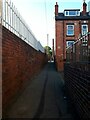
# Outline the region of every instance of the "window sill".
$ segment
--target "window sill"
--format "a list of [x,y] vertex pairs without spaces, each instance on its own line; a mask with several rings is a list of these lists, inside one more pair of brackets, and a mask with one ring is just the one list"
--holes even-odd
[[75,37],[75,35],[66,35],[66,37]]

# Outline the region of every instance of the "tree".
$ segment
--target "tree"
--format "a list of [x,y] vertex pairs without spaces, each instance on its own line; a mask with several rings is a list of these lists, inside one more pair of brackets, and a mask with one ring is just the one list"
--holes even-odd
[[47,55],[52,56],[52,50],[49,46],[45,46],[44,48],[46,52]]

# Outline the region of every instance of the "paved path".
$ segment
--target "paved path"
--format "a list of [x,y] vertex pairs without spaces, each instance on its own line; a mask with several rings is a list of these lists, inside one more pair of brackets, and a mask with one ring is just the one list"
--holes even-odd
[[8,112],[7,114],[8,118],[33,118],[31,119],[40,118],[53,118],[63,120],[65,118],[69,118],[69,120],[73,120],[72,116],[69,112],[68,109],[67,100],[65,99],[64,98],[63,90],[64,82],[61,76],[60,77],[60,73],[56,72],[55,68],[54,63],[48,63],[39,75],[36,76],[24,91],[18,98],[17,101],[16,101]]

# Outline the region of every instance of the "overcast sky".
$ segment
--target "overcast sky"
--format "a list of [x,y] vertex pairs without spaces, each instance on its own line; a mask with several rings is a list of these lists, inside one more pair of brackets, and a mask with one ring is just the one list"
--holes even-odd
[[[82,6],[83,0],[74,0],[76,1],[70,0],[12,0],[12,1],[14,4],[16,8],[17,8],[21,15],[29,26],[32,31],[37,39],[39,41],[40,41],[43,46],[46,46],[47,44],[47,34],[49,34],[48,39],[49,40],[48,44],[51,48],[52,46],[52,39],[55,38],[55,31],[54,27],[55,29],[54,18],[55,20],[54,13],[54,7],[56,2],[58,2],[59,8],[59,12],[63,12],[65,8],[66,9],[70,8],[75,9],[73,8],[82,9]],[[89,0],[86,0],[86,2],[87,4]]]

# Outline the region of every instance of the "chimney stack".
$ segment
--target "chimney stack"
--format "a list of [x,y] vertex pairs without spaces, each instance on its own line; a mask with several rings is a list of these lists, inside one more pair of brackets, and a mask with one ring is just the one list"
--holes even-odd
[[83,15],[86,15],[87,9],[87,4],[85,2],[85,0],[84,0],[83,5]]
[[55,16],[59,15],[58,14],[58,3],[56,1],[55,10]]

